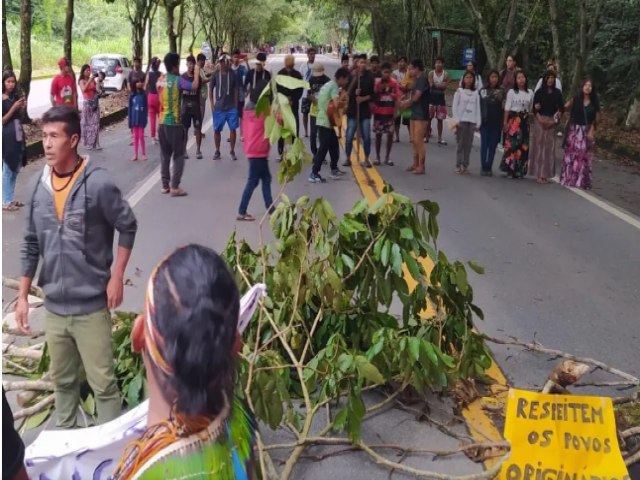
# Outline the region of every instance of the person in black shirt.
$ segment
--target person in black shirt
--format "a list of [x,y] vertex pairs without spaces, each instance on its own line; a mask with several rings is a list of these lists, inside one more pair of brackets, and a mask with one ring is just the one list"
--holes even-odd
[[371,110],[370,105],[374,91],[374,76],[366,67],[366,55],[362,55],[356,61],[356,68],[352,77],[350,85],[348,89],[349,99],[347,111],[347,127],[345,147],[346,159],[342,166],[351,166],[351,154],[353,146],[353,140],[357,127],[359,131],[359,142],[363,145],[365,157],[362,165],[368,168],[372,167],[369,159],[371,143]]
[[556,133],[564,108],[564,103],[561,91],[556,86],[556,73],[550,69],[543,77],[542,87],[535,92],[533,103],[535,116],[533,128],[533,137],[530,155],[529,172],[537,178],[537,184],[549,184],[549,178],[555,177],[555,161]]
[[480,130],[481,140],[481,176],[492,176],[492,167],[498,143],[500,141],[503,125],[503,115],[504,117],[503,105],[505,98],[505,91],[501,88],[500,81],[500,76],[497,70],[492,70],[487,77],[487,85],[480,89],[480,97],[482,121]]
[[244,90],[247,97],[251,98],[255,90],[259,89],[258,97],[266,85],[271,79],[271,73],[265,69],[265,63],[267,58],[265,53],[261,52],[257,54],[255,68],[250,69],[245,78]]
[[[295,119],[296,127],[295,137],[299,137],[299,130],[300,124],[298,115],[300,100],[304,92],[304,88],[290,89],[286,88],[278,84],[277,89],[278,93],[281,93],[288,97],[291,108]],[[302,80],[302,76],[300,72],[294,68],[295,60],[294,55],[286,55],[284,61],[285,67],[278,72],[278,75],[283,75],[292,77],[299,80]],[[278,152],[281,158],[284,151],[284,139],[281,138],[278,142]]]
[[[196,141],[196,159],[202,159],[201,146],[202,139],[201,132],[202,119],[201,108],[201,91],[199,87],[197,90],[182,91],[181,110],[182,123],[185,130],[184,140],[186,153],[186,147],[189,128],[193,125],[195,131]],[[186,81],[193,82],[195,78],[195,71],[196,59],[191,54],[187,59],[187,71],[182,76]],[[185,158],[189,157],[185,153]]]
[[6,398],[6,394],[4,388],[2,388],[2,478],[9,480],[28,480],[28,476],[24,465],[25,447],[22,440],[14,426],[14,418],[11,410]]
[[310,103],[310,148],[313,155],[315,156],[317,152],[317,131],[316,120],[318,108],[317,101],[318,94],[322,86],[331,80],[325,73],[324,65],[318,64],[314,66],[310,81],[309,79],[310,88],[307,95]]

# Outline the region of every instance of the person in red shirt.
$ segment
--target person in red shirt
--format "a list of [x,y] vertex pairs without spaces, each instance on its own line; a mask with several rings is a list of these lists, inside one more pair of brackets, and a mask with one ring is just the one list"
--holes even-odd
[[380,70],[381,77],[375,79],[372,109],[374,116],[373,130],[375,134],[375,138],[376,158],[375,165],[380,165],[380,153],[383,135],[387,136],[385,164],[389,166],[393,166],[393,162],[389,159],[393,142],[394,127],[395,125],[394,120],[396,105],[401,95],[401,91],[400,86],[396,79],[391,76],[392,68],[389,63],[383,63]]
[[51,106],[68,105],[78,109],[76,82],[75,84],[75,78],[71,70],[70,62],[66,58],[62,58],[57,62],[60,69],[60,74],[55,76],[51,84],[50,97],[51,95]]

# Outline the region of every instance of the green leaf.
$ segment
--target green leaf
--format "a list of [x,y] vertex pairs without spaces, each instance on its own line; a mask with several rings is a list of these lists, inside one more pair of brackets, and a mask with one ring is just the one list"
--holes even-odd
[[419,360],[420,352],[420,348],[421,340],[415,337],[411,337],[410,339],[409,337],[409,351],[412,359],[417,362]]
[[44,410],[27,418],[21,430],[21,434],[27,431],[38,427],[44,423],[49,417],[52,411],[53,407],[49,407]]
[[129,407],[133,407],[138,405],[141,399],[140,394],[142,388],[143,380],[142,373],[140,370],[132,379],[128,386],[127,395],[127,403]]
[[429,341],[423,340],[421,343],[421,351],[434,365],[438,365],[438,356],[434,347]]
[[96,413],[96,408],[94,396],[91,394],[89,394],[86,399],[87,400],[81,401],[81,405],[84,411],[89,415],[94,416]]
[[348,412],[349,413],[347,408],[342,408],[335,417],[333,421],[333,426],[338,432],[342,432],[344,430],[348,416]]
[[360,355],[356,357],[356,367],[360,375],[366,379],[374,384],[382,384],[386,381],[376,366],[369,362],[366,357]]
[[417,281],[419,281],[421,277],[420,268],[417,262],[409,252],[402,251],[402,258],[408,269],[412,277]]
[[376,261],[380,261],[381,251],[385,243],[385,235],[382,235],[376,242],[374,246],[373,251],[374,258]]
[[275,80],[277,84],[291,90],[295,90],[301,88],[307,90],[310,88],[308,82],[288,76],[280,74],[276,76]]
[[387,267],[389,263],[389,256],[391,244],[388,240],[385,240],[384,244],[382,248],[380,259],[383,266]]
[[393,244],[391,251],[391,256],[392,268],[395,274],[401,277],[402,273],[402,257],[399,244]]
[[468,262],[469,267],[474,271],[479,274],[484,274],[485,272],[485,268],[474,261],[472,260]]
[[463,266],[460,265],[456,270],[455,279],[456,279],[456,283],[460,290],[463,295],[467,294],[469,290],[469,287],[467,279],[466,271]]
[[352,273],[355,269],[355,263],[353,259],[345,254],[341,254],[341,258],[345,265],[349,270]]
[[337,365],[339,370],[344,373],[350,371],[354,363],[354,360],[352,355],[344,353],[342,353],[338,358]]
[[400,234],[401,238],[410,240],[414,238],[414,234],[412,229],[407,227],[405,227],[400,230]]

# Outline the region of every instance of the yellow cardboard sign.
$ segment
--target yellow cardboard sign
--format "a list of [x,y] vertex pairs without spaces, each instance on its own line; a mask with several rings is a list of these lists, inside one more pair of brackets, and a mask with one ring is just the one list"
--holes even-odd
[[504,435],[511,445],[511,456],[501,468],[500,480],[630,480],[618,444],[612,403],[611,398],[567,395],[551,395],[514,389],[510,389],[509,394]]

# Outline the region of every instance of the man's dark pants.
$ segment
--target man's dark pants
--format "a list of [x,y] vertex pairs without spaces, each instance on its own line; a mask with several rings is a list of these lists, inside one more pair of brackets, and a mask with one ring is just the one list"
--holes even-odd
[[[161,178],[163,188],[167,188],[178,189],[183,174],[185,163],[185,154],[184,127],[181,125],[166,125],[160,124],[158,134],[161,152]],[[173,157],[173,163],[171,162]]]

